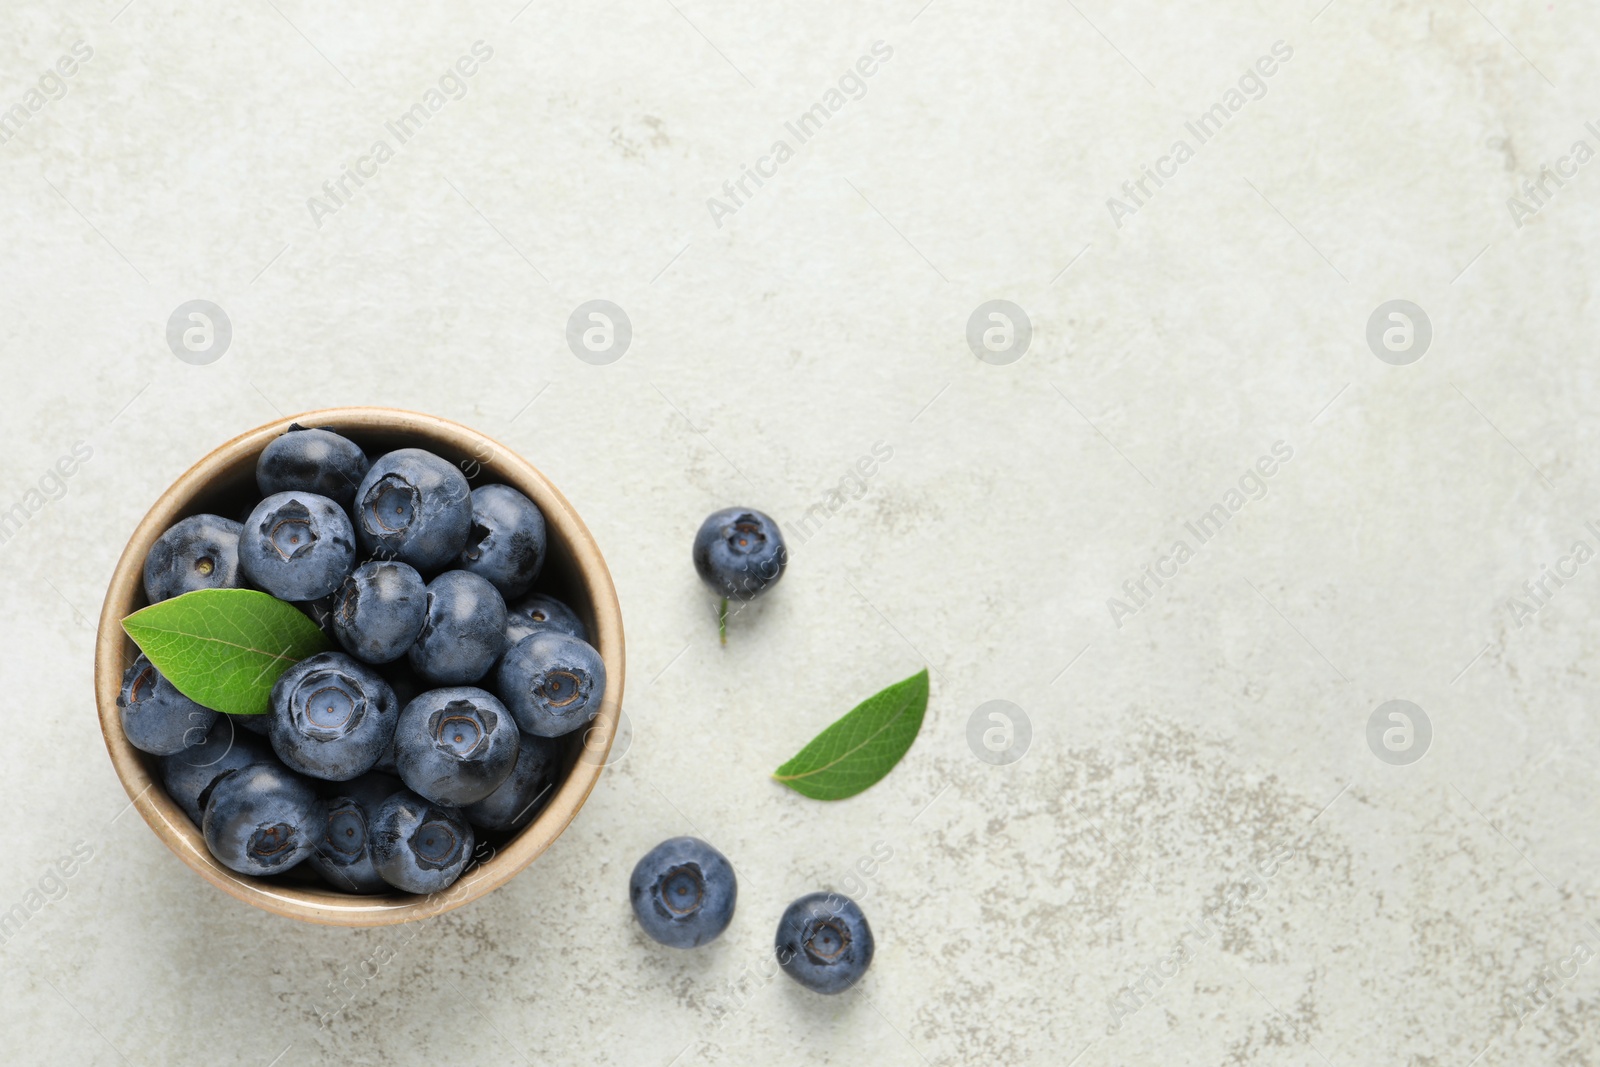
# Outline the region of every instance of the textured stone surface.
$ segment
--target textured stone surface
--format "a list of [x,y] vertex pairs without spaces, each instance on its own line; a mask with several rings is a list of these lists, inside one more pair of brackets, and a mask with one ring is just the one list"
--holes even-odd
[[[106,2],[12,3],[0,18],[0,102],[29,116],[0,148],[4,507],[24,505],[3,546],[2,755],[0,1014],[9,1063],[825,1063],[1594,1065],[1598,1061],[1599,946],[1593,652],[1600,646],[1600,563],[1560,564],[1577,540],[1598,551],[1593,263],[1600,164],[1587,164],[1518,224],[1506,202],[1581,139],[1600,150],[1595,16],[1579,5],[1427,2],[890,4],[345,5]],[[94,617],[124,537],[163,487],[212,446],[276,415],[349,402],[414,407],[471,424],[531,457],[568,494],[607,552],[627,619],[632,746],[555,848],[511,884],[475,905],[421,926],[362,932],[293,925],[237,904],[193,877],[129,811],[100,741],[90,690]],[[824,806],[783,790],[766,775],[856,700],[928,663],[933,695],[923,735],[895,774],[859,798]],[[656,947],[630,921],[625,879],[640,853],[679,832],[706,836],[739,867],[740,909],[726,937],[696,954]],[[792,530],[819,503],[779,590],[734,620],[725,650],[687,554],[700,518],[730,503],[760,507]],[[773,973],[771,931],[786,902],[816,887],[855,891],[878,934],[877,962],[852,994],[821,1000]],[[1368,316],[1396,297],[1425,309],[1434,339],[1420,362],[1392,367],[1367,348]],[[592,366],[567,349],[567,316],[593,298],[624,307],[634,336],[621,360]],[[976,360],[964,337],[973,308],[999,298],[1027,310],[1032,344],[1008,366]],[[1423,707],[1434,732],[1424,759],[1393,766],[1367,747],[1368,717],[1390,698]],[[203,367],[174,358],[167,319],[192,299],[214,301],[233,323],[229,350]],[[1021,761],[994,767],[968,749],[968,718],[991,699],[1023,708],[1033,737]],[[479,41],[494,52],[404,145],[387,129]],[[893,53],[805,144],[786,130],[880,42]],[[1139,204],[1118,190],[1182,139],[1195,151]],[[321,191],[382,138],[395,150],[340,206]],[[93,49],[56,100],[25,95],[78,40]],[[1226,94],[1280,40],[1293,52],[1235,114]],[[757,164],[772,176],[724,213],[706,202]],[[1149,564],[1172,574],[1142,605],[1120,590]],[[1221,101],[1229,120],[1203,145],[1184,125]],[[47,472],[80,441],[93,453],[60,487]],[[1221,502],[1228,521],[1203,544],[1185,526]],[[1548,565],[1576,575],[1535,599],[1522,589]],[[1279,442],[1293,455],[1257,484],[1246,473]],[[857,487],[848,476],[878,442],[893,454]],[[81,842],[69,879],[48,873]]]

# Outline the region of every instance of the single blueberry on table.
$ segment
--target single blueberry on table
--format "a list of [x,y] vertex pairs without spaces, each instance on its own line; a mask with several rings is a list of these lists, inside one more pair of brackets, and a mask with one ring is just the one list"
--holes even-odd
[[420,894],[443,891],[455,882],[471,857],[475,841],[472,829],[460,813],[450,808],[436,805],[410,792],[402,791],[391,796],[378,807],[368,824],[375,869],[388,884],[403,891]]
[[872,932],[859,906],[852,900],[839,894],[815,892],[795,900],[784,912],[776,932],[775,949],[780,968],[803,987],[821,994],[837,994],[846,990],[862,977],[871,963],[875,948]]
[[291,601],[315,601],[334,592],[354,568],[356,552],[354,532],[348,516],[338,504],[326,497],[301,491],[290,491],[266,497],[250,513],[240,538],[240,563],[246,577],[258,587],[280,599]]
[[698,574],[721,600],[719,611],[719,631],[725,644],[728,600],[750,601],[766,592],[781,578],[787,563],[787,550],[782,534],[774,520],[760,511],[746,508],[730,508],[715,512],[704,520],[693,541],[692,559]]
[[308,864],[336,890],[362,894],[384,892],[388,885],[376,869],[372,848],[373,841],[371,827],[377,808],[391,795],[401,790],[397,780],[395,788],[375,797],[344,794],[333,797],[326,802],[327,817],[325,835],[308,858]]
[[421,571],[432,572],[452,565],[466,546],[472,523],[472,508],[469,484],[460,470],[440,457],[422,449],[408,448],[387,453],[374,463],[358,487],[355,504],[355,525],[362,545],[372,556],[406,562]]
[[330,618],[333,631],[341,645],[351,654],[369,664],[388,663],[404,656],[421,631],[426,615],[426,587],[419,573],[409,565],[401,562],[374,560],[361,565],[344,581],[337,593]]
[[236,872],[248,875],[280,874],[309,856],[325,834],[326,808],[307,782],[277,764],[257,763],[227,773],[212,786],[203,819],[203,831],[208,848],[216,860]]
[[456,807],[473,803],[491,795],[509,776],[518,757],[519,739],[515,720],[500,701],[483,689],[461,686],[430,690],[413,699],[401,713],[394,739],[394,756],[399,774],[409,789],[434,803]]
[[200,705],[181,693],[141,654],[125,672],[117,700],[122,727],[130,744],[144,752],[163,756],[179,752],[201,742],[216,721],[218,713]]
[[168,795],[179,804],[197,827],[201,824],[210,789],[224,774],[257,763],[277,763],[277,758],[270,746],[257,737],[238,728],[229,716],[219,716],[200,742],[179,752],[162,757],[160,764],[163,783]]
[[307,775],[329,781],[347,781],[369,771],[381,757],[396,729],[399,707],[392,689],[377,671],[342,653],[325,651],[298,661],[279,676],[271,691],[270,736],[274,750],[286,766]]
[[678,948],[691,948],[710,942],[722,934],[733,917],[737,895],[737,881],[732,867],[722,853],[701,839],[685,836],[664,841],[639,860],[630,876],[629,893],[635,916],[646,933],[659,943]]
[[487,579],[507,598],[520,596],[530,588],[541,569],[546,555],[547,536],[545,519],[536,505],[522,493],[506,485],[494,484],[476,488],[471,494],[472,524],[467,544],[457,566]]
[[466,571],[454,570],[439,575],[425,587],[425,620],[407,655],[411,666],[418,674],[436,684],[455,685],[478,681],[486,675],[504,650],[506,611],[503,598],[488,580]]
[[503,654],[496,676],[498,689],[522,731],[542,737],[559,737],[588,724],[600,710],[606,687],[606,669],[598,652],[584,641],[553,630],[543,630],[524,638]]
[[515,644],[523,638],[538,630],[553,629],[588,642],[586,629],[574,610],[560,600],[543,594],[534,594],[509,607],[506,630],[507,648]]
[[519,733],[519,749],[512,771],[496,789],[486,797],[463,808],[463,813],[473,825],[487,830],[508,831],[519,829],[533,820],[553,795],[562,766],[565,746],[553,739]]
[[238,588],[241,584],[239,548],[242,524],[213,514],[199,514],[182,519],[163,533],[152,546],[144,563],[143,582],[148,601],[155,603],[195,590],[217,588]]
[[327,430],[305,428],[293,423],[289,430],[268,444],[257,459],[256,483],[263,496],[289,491],[310,492],[330,498],[344,508],[350,508],[357,490],[370,465],[365,453],[353,441]]

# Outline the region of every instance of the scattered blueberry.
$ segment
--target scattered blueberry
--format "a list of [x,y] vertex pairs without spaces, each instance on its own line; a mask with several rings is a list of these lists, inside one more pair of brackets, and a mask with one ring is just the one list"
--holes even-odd
[[362,481],[356,496],[356,526],[363,547],[374,556],[407,562],[420,571],[433,571],[452,565],[466,546],[473,518],[469,485],[461,471],[440,457],[422,449],[408,448],[387,453],[373,464]]
[[408,654],[409,662],[416,672],[433,683],[453,685],[475,682],[485,676],[504,650],[506,611],[502,596],[488,580],[464,570],[451,570],[437,576],[426,587],[424,623]]
[[279,599],[294,601],[314,601],[335,591],[354,568],[356,552],[354,532],[348,517],[339,505],[327,497],[295,490],[266,497],[252,511],[241,534],[239,554],[242,570],[252,583]]
[[265,875],[283,872],[309,856],[325,834],[326,808],[307,782],[274,763],[257,763],[227,773],[212,786],[203,817],[203,831],[210,853],[223,865],[245,875]]
[[401,713],[394,740],[395,761],[401,778],[409,789],[434,803],[457,807],[484,799],[505,781],[517,759],[519,742],[515,720],[498,699],[480,688],[461,686],[429,690],[411,701]]
[[787,563],[787,551],[781,531],[770,517],[754,509],[730,508],[715,512],[705,519],[695,537],[692,550],[693,563],[700,577],[720,597],[719,626],[722,641],[725,645],[728,599],[749,601],[764,593],[781,578]]
[[371,561],[360,566],[346,579],[337,593],[331,616],[332,629],[339,642],[348,652],[367,663],[387,663],[404,656],[422,629],[426,611],[426,587],[419,573],[408,564],[395,561]]
[[587,641],[588,635],[583,623],[571,608],[556,598],[541,594],[534,594],[520,601],[513,607],[508,608],[506,634],[508,647],[537,630],[553,629]]
[[464,869],[473,851],[474,839],[472,828],[459,813],[449,808],[438,806],[410,792],[400,791],[379,805],[368,823],[374,865],[379,875],[391,886],[412,893],[429,893],[442,891],[454,883]]
[[486,797],[463,808],[463,812],[472,824],[487,830],[504,831],[516,830],[530,822],[544,807],[552,796],[562,767],[564,746],[552,739],[519,734],[519,749],[512,771],[496,789]]
[[599,711],[605,691],[606,675],[604,663],[596,650],[581,639],[547,629],[524,638],[505,652],[497,672],[498,690],[515,717],[518,729],[542,737],[562,736],[589,723]]
[[488,579],[506,598],[520,596],[531,587],[544,562],[547,542],[546,522],[538,507],[522,493],[506,485],[494,484],[477,488],[471,492],[472,524],[467,544],[460,557],[459,567]]
[[720,937],[733,917],[737,895],[735,871],[721,852],[700,839],[684,836],[665,840],[640,859],[634,868],[629,883],[630,898],[636,918],[646,933],[659,943],[677,948],[694,948]]
[[270,738],[279,758],[291,769],[328,781],[347,781],[370,770],[383,754],[395,731],[399,709],[392,689],[374,669],[341,652],[324,652],[300,660],[281,674],[272,688]]
[[[275,763],[277,759],[270,746],[255,736],[239,730],[229,716],[219,716],[200,742],[179,752],[162,757],[160,764],[163,783],[169,796],[180,805],[197,827],[202,823],[205,805],[215,782],[229,772],[260,762]],[[249,716],[244,718],[262,719],[266,716]]]
[[125,672],[117,700],[122,726],[129,743],[144,752],[163,756],[179,752],[203,740],[217,718],[217,713],[200,705],[181,693],[141,654]]
[[184,518],[165,531],[150,549],[144,564],[143,579],[147,600],[156,603],[194,590],[216,588],[237,588],[241,583],[239,549],[242,524],[212,514],[201,514]]
[[836,994],[845,991],[861,978],[871,963],[875,947],[872,932],[859,906],[852,900],[837,894],[816,892],[798,898],[784,912],[776,933],[775,948],[780,968],[803,987],[821,994]]
[[256,469],[256,482],[263,497],[287,491],[309,492],[330,498],[348,509],[354,500],[357,489],[370,465],[364,452],[350,440],[338,434],[322,429],[308,429],[294,424],[282,435],[270,442],[259,456]]

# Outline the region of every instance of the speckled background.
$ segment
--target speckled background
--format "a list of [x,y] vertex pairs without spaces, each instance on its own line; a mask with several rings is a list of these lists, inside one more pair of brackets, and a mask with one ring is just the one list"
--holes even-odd
[[[886,1064],[1575,1065],[1600,1063],[1600,903],[1593,659],[1600,653],[1600,535],[1594,280],[1600,185],[1600,18],[1580,4],[1482,0],[815,4],[190,2],[7,3],[1,17],[0,208],[4,610],[0,612],[0,852],[0,1060],[44,1064]],[[360,402],[430,410],[509,443],[551,475],[597,534],[618,585],[628,633],[630,744],[563,839],[510,886],[427,924],[365,932],[302,926],[254,911],[201,883],[132,814],[103,749],[90,691],[95,617],[124,538],[166,484],[218,442],[283,413]],[[865,795],[829,806],[789,793],[766,775],[855,701],[927,664],[933,676],[927,724],[902,766]],[[624,880],[643,850],[678,832],[709,838],[738,864],[741,906],[725,938],[693,954],[656,947],[631,922]],[[725,651],[687,553],[701,516],[734,502],[813,524],[777,593],[737,620]],[[784,904],[815,887],[853,892],[878,932],[878,960],[851,994],[818,999],[770,970],[772,929]],[[619,360],[594,366],[567,347],[568,316],[593,298],[624,308],[634,336]],[[224,309],[233,339],[204,366],[174,357],[167,320],[195,298]],[[995,766],[967,741],[976,709],[998,699],[1032,730],[1022,759]],[[1423,309],[1432,343],[1380,360],[1368,342],[1368,318],[1395,298]],[[1013,301],[1032,324],[1029,346],[975,357],[968,320],[988,300]],[[386,130],[479,43],[492,53],[403,145]],[[1432,739],[1395,752],[1367,740],[1374,709],[1397,698],[1423,709]],[[828,120],[803,145],[785,126],[820,101]],[[1221,503],[1222,529],[1202,544],[1185,527]],[[1221,103],[1222,129],[1203,143],[1185,125]],[[48,472],[81,441],[93,455],[61,483]],[[876,445],[893,455],[859,484],[850,475]],[[332,198],[345,166],[372,175]]]

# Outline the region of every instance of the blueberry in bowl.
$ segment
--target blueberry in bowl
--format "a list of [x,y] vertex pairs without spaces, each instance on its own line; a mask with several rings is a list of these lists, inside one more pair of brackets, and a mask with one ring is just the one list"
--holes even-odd
[[376,670],[341,652],[324,652],[300,660],[279,676],[272,689],[269,734],[274,751],[285,765],[305,775],[325,781],[345,782],[371,770],[390,744],[401,712],[393,690]]
[[356,559],[355,535],[348,515],[334,500],[312,493],[289,491],[266,497],[252,511],[243,525],[239,548],[241,569],[252,584],[285,601],[314,601],[335,592],[354,568]]
[[518,730],[514,720],[500,701],[486,691],[475,687],[461,686],[430,690],[413,699],[402,712],[394,735],[394,757],[400,777],[412,791],[435,803],[457,807],[480,801],[492,794],[507,778],[518,758]]
[[259,762],[227,773],[211,787],[203,818],[204,838],[213,858],[236,872],[260,876],[285,872],[310,855],[325,833],[326,811],[322,801],[306,781],[278,765]]
[[376,558],[397,559],[426,573],[446,567],[465,550],[473,521],[469,485],[461,470],[437,455],[420,448],[405,448],[386,453],[370,467],[358,488],[355,502],[356,528],[364,549]]

